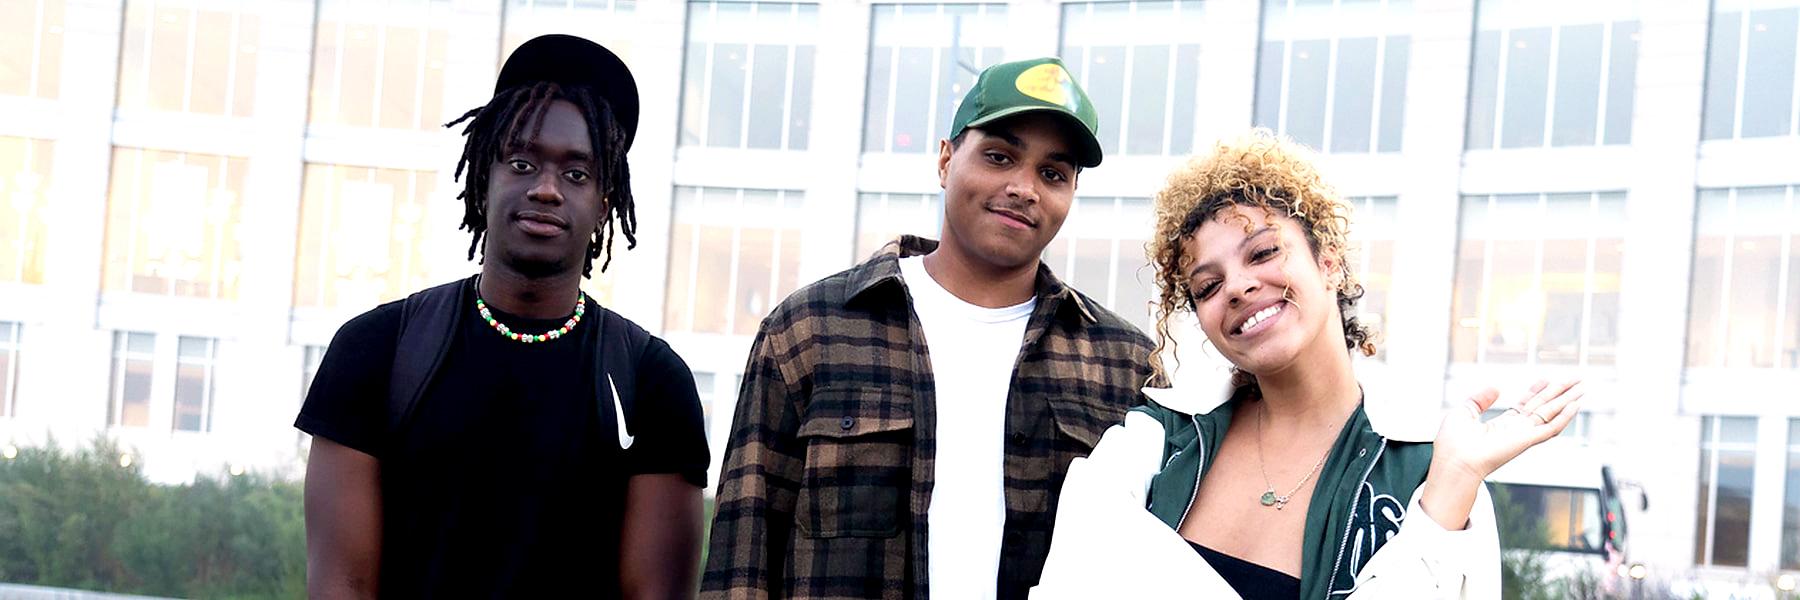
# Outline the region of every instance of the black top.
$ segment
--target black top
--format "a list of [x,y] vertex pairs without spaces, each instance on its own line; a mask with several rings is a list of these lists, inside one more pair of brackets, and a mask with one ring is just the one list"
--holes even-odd
[[[473,285],[465,285],[459,326],[450,351],[404,428],[388,434],[387,390],[402,314],[400,302],[384,304],[345,323],[330,344],[295,425],[300,429],[378,458],[381,468],[383,522],[380,593],[384,597],[544,597],[574,592],[603,597],[617,594],[622,502],[630,475],[674,472],[703,487],[709,462],[698,399],[690,370],[665,342],[655,338],[637,365],[637,394],[628,423],[633,442],[623,451],[612,419],[601,419],[594,389],[595,337],[602,314],[598,305],[588,299],[583,321],[566,338],[527,345],[500,336],[475,311]],[[515,331],[539,333],[560,327],[567,317],[547,320],[510,316],[490,307],[495,317]]]
[[1300,582],[1298,578],[1290,576],[1282,572],[1218,552],[1189,540],[1190,544],[1244,600],[1296,600],[1299,596]]

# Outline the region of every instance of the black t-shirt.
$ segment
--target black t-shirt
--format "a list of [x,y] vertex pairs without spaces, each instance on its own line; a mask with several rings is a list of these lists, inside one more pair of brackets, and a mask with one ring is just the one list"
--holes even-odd
[[[473,284],[463,285],[462,314],[450,352],[400,432],[389,433],[387,386],[398,342],[402,302],[384,304],[345,323],[331,342],[296,422],[297,428],[376,457],[381,465],[382,509],[381,596],[529,597],[574,592],[601,597],[616,595],[624,492],[631,475],[675,472],[696,485],[704,486],[709,459],[695,385],[689,368],[663,340],[654,338],[637,365],[636,392],[627,421],[631,448],[625,450],[610,417],[602,419],[594,388],[595,345],[602,309],[591,300],[572,335],[545,343],[524,344],[501,336],[481,319],[474,305]],[[559,327],[567,319],[526,319],[489,308],[497,319],[515,331],[539,333]]]

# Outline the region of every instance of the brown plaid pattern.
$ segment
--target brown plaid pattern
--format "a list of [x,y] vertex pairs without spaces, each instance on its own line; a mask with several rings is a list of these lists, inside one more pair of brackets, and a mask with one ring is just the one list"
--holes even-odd
[[[794,292],[763,321],[748,362],[717,492],[717,508],[700,597],[708,599],[813,598],[928,598],[926,539],[935,461],[934,384],[924,341],[900,276],[898,257],[929,253],[937,242],[908,236],[890,244],[869,261]],[[1105,428],[1121,420],[1126,409],[1139,403],[1139,389],[1149,376],[1150,339],[1129,324],[1062,283],[1041,265],[1036,282],[1038,303],[1027,325],[1007,401],[1004,473],[1006,520],[997,584],[998,598],[1023,598],[1039,578],[1049,544],[1059,490],[1071,459],[1089,453]]]

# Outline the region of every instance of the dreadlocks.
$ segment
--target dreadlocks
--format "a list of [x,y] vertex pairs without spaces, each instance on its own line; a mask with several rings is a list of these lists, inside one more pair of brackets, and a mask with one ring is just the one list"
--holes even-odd
[[541,132],[543,115],[555,100],[567,100],[577,107],[588,125],[590,141],[595,149],[605,203],[601,224],[591,235],[582,272],[584,277],[591,277],[593,259],[606,255],[600,270],[605,271],[611,260],[613,239],[621,233],[626,237],[628,250],[635,247],[636,217],[625,156],[626,132],[618,125],[609,102],[585,86],[564,86],[550,82],[539,82],[532,85],[515,87],[499,92],[487,105],[470,110],[444,127],[451,127],[468,120],[462,133],[466,138],[465,146],[456,168],[455,177],[460,179],[466,170],[463,190],[458,196],[466,206],[460,228],[473,234],[467,257],[473,260],[478,249],[485,251],[486,213],[489,166],[499,161],[504,154],[525,145]]

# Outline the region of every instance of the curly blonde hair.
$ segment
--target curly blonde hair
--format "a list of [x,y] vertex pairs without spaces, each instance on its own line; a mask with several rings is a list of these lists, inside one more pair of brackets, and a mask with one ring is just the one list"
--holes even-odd
[[[1260,128],[1237,139],[1219,142],[1209,156],[1197,156],[1171,174],[1155,198],[1155,234],[1146,249],[1160,289],[1160,310],[1156,325],[1157,347],[1151,358],[1156,377],[1167,381],[1169,374],[1162,360],[1163,351],[1175,343],[1169,332],[1169,319],[1180,310],[1192,312],[1195,308],[1182,267],[1182,241],[1225,209],[1236,206],[1261,207],[1272,216],[1285,214],[1299,223],[1314,257],[1337,256],[1343,276],[1336,292],[1347,348],[1372,357],[1376,351],[1373,331],[1354,317],[1354,306],[1365,292],[1348,266],[1350,213],[1352,209],[1320,176],[1305,148]],[[1255,385],[1252,376],[1234,368],[1234,382],[1240,386]]]

